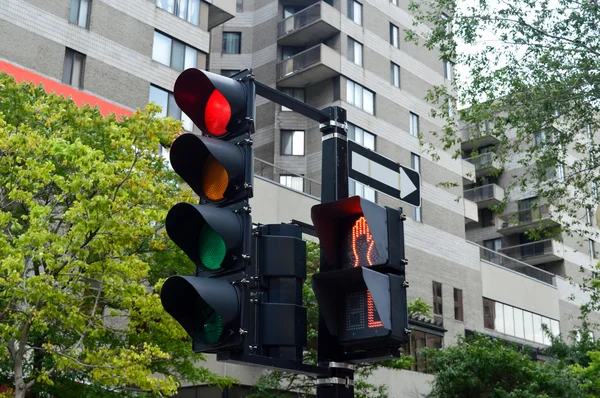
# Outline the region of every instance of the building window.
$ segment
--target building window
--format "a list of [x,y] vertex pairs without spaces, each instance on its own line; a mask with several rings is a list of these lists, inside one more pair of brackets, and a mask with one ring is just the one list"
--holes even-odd
[[161,113],[158,115],[164,117],[169,116],[182,121],[183,127],[186,131],[193,131],[193,123],[189,117],[182,112],[176,103],[173,93],[155,86],[150,85],[149,102],[153,102],[162,107]]
[[448,61],[444,61],[443,65],[444,67],[444,76],[448,81],[452,81],[453,75],[453,66],[452,62]]
[[596,258],[595,251],[595,244],[594,240],[590,239],[589,240],[589,246],[590,260],[594,260]]
[[303,186],[304,180],[303,178],[299,176],[289,175],[280,175],[279,179],[280,184],[298,191],[303,191]]
[[346,96],[346,100],[351,104],[361,109],[370,114],[374,115],[374,100],[375,94],[371,91],[356,83],[350,80],[347,80]]
[[479,215],[480,223],[481,227],[487,227],[494,226],[495,224],[495,216],[493,211],[489,209],[482,209],[479,211]]
[[360,25],[362,25],[362,4],[357,1],[353,0],[349,0],[348,3],[348,18]]
[[390,3],[396,6],[398,6],[398,0],[390,0]]
[[410,134],[413,136],[418,137],[419,135],[419,116],[414,113],[410,112],[409,126]]
[[[305,102],[305,92],[304,88],[285,88],[281,90],[283,93],[288,95],[300,101]],[[281,108],[282,111],[292,111],[291,109],[286,107],[282,105]]]
[[559,321],[549,318],[486,298],[483,298],[484,327],[505,334],[538,343],[548,345],[552,344],[550,338],[543,330],[543,325],[546,325],[552,336],[558,336],[560,333]]
[[281,155],[287,155],[304,156],[304,140],[305,132],[300,130],[281,130]]
[[396,63],[391,62],[391,66],[390,70],[391,74],[390,79],[391,84],[396,87],[400,87],[400,69],[399,65],[395,64]]
[[435,320],[441,323],[443,322],[443,307],[442,288],[442,284],[438,282],[433,281],[433,308],[434,320]]
[[78,88],[83,89],[84,70],[85,60],[85,55],[69,48],[66,48],[65,56],[62,79],[62,82]]
[[222,69],[221,71],[221,75],[226,77],[230,77],[240,72],[240,70]]
[[593,181],[592,184],[592,191],[594,199],[597,200],[599,199],[599,194],[598,183],[595,181]]
[[197,26],[199,25],[200,0],[157,0],[156,5],[160,8],[169,12]]
[[455,320],[462,321],[464,321],[463,304],[463,299],[462,290],[460,289],[454,288],[454,316]]
[[[413,153],[411,153],[411,168],[416,171],[420,173],[420,156]],[[412,217],[414,221],[418,222],[422,222],[422,212],[421,207],[412,207]]]
[[243,12],[243,10],[244,0],[236,0],[236,12]]
[[502,247],[502,239],[500,238],[496,238],[494,239],[484,240],[482,245],[486,248],[495,252],[498,252]]
[[422,353],[422,348],[438,349],[442,349],[443,345],[443,338],[440,336],[414,329],[413,329],[409,336],[409,342],[402,347],[403,351],[403,355],[412,356],[415,360],[411,370],[419,372],[427,372],[431,370],[428,365],[426,357]]
[[390,44],[396,48],[399,48],[399,28],[395,25],[391,23],[390,24]]
[[178,40],[172,38],[155,30],[154,35],[153,50],[152,59],[181,72],[186,69],[197,67],[198,54],[198,50],[185,44]]
[[375,203],[376,201],[376,197],[375,190],[372,188],[359,182],[349,179],[349,196],[354,196],[356,195]]
[[590,207],[586,207],[586,225],[588,226],[592,226],[592,211]]
[[223,54],[241,54],[241,32],[223,32],[223,46],[222,50]]
[[71,0],[71,5],[69,18],[69,22],[70,22],[79,26],[86,29],[89,29],[89,18],[91,7],[91,0]]
[[363,64],[363,45],[360,43],[349,37],[348,38],[348,59],[353,62],[357,65],[362,66]]
[[366,131],[361,128],[350,123],[348,123],[348,138],[353,141],[371,150],[375,151],[375,136],[371,133]]

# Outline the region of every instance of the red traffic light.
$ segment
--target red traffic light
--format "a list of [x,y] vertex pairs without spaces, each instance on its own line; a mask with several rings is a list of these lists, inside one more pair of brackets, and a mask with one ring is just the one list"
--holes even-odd
[[228,135],[238,133],[240,129],[244,127],[244,121],[246,114],[246,106],[247,100],[244,85],[238,81],[230,78],[197,69],[192,68],[186,70],[180,74],[175,83],[174,90],[174,96],[177,104],[185,114],[189,116],[196,126],[205,133],[215,137],[224,137]]

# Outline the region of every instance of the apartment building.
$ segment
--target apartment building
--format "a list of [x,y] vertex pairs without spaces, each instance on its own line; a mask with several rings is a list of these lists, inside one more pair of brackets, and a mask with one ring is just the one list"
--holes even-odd
[[[477,145],[484,159],[456,159],[440,150],[436,160],[419,143],[418,135],[441,129],[444,122],[429,115],[431,107],[424,99],[427,89],[452,82],[452,64],[440,61],[438,53],[404,42],[404,30],[413,26],[406,0],[2,0],[0,11],[0,68],[25,79],[41,81],[61,92],[99,105],[101,109],[127,113],[153,100],[164,108],[162,113],[182,120],[187,131],[194,128],[173,101],[172,89],[179,72],[189,67],[205,68],[227,76],[250,67],[258,80],[320,109],[334,104],[348,109],[348,138],[421,173],[422,207],[412,207],[352,180],[349,191],[385,206],[402,207],[408,218],[405,223],[410,300],[419,297],[432,304],[434,320],[446,330],[444,337],[415,328],[405,351],[412,356],[422,347],[441,348],[452,344],[458,335],[479,332],[540,348],[549,342],[541,331],[544,323],[555,333],[570,331],[577,323],[577,306],[587,298],[566,280],[589,255],[566,240],[535,243],[530,246],[520,238],[527,218],[537,219],[544,206],[535,214],[525,197],[514,197],[517,214],[526,214],[515,223],[511,212],[499,223],[485,208],[503,197],[503,179],[482,179],[493,167],[493,142],[475,141],[465,135],[463,149]],[[255,196],[252,201],[253,221],[263,223],[298,221],[310,225],[310,207],[320,202],[321,140],[318,124],[292,111],[260,98],[257,102],[257,132],[254,137],[255,158]],[[427,391],[431,377],[418,372],[423,364],[418,361],[413,371],[380,371],[372,380],[388,385],[391,398]],[[208,367],[239,379],[244,386],[252,385],[264,370],[218,362],[209,356]],[[201,386],[184,386],[179,397],[218,397],[223,393]],[[230,391],[229,396],[244,396],[245,387]],[[443,189],[441,182],[455,184]]]

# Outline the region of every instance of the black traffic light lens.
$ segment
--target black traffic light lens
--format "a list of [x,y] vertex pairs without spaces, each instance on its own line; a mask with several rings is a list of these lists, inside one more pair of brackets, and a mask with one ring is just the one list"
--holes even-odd
[[210,270],[219,270],[221,267],[227,251],[225,243],[220,235],[206,222],[202,227],[199,235],[198,250],[199,258],[203,266]]
[[194,318],[195,323],[194,327],[197,331],[197,338],[202,342],[206,344],[214,344],[218,343],[224,330],[223,319],[217,314],[215,310],[206,303],[202,298],[198,297],[196,301],[196,314]]

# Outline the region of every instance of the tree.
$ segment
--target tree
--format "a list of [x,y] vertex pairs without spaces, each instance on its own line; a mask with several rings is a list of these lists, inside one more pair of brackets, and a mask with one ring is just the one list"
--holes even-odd
[[[310,377],[279,371],[270,371],[259,378],[253,389],[252,398],[282,398],[294,396],[308,396],[315,393],[316,385],[316,380]],[[307,309],[307,338],[309,346],[304,355],[304,363],[317,365],[317,352],[315,348],[318,334],[318,304],[312,288],[311,278],[314,273],[318,272],[320,251],[318,243],[307,241],[307,278],[303,287],[303,304]],[[414,362],[412,356],[402,356],[398,359],[373,363],[362,364],[355,366],[355,397],[360,398],[372,397],[387,398],[387,387],[383,385],[376,385],[366,380],[377,369],[383,367],[400,370],[405,369],[410,369]],[[409,303],[409,315],[417,317],[429,317],[432,308],[421,299],[417,299]]]
[[98,110],[85,106],[80,108],[72,101],[27,84],[18,84],[8,75],[0,73],[0,230],[0,371],[0,385],[14,389],[15,397],[21,398],[30,393],[66,396],[121,396],[131,390],[168,395],[174,394],[181,379],[224,386],[232,383],[231,379],[218,376],[196,365],[201,356],[193,354],[187,334],[162,308],[158,294],[164,275],[192,273],[193,267],[178,250],[174,250],[164,230],[165,213],[175,202],[192,200],[190,191],[181,190],[175,175],[157,153],[159,142],[170,143],[181,128],[180,123],[168,118],[156,118],[159,108],[153,105],[128,117],[102,116]]
[[555,397],[574,398],[586,396],[581,386],[582,380],[572,367],[565,362],[552,361],[544,363],[534,361],[529,353],[499,339],[495,339],[481,335],[477,335],[469,339],[463,337],[459,339],[457,345],[441,350],[423,349],[435,376],[429,398],[465,397],[490,398],[548,398]]
[[[505,0],[499,1],[481,0],[474,3],[454,0],[411,1],[409,9],[414,13],[417,28],[407,31],[407,40],[439,51],[441,61],[456,63],[462,66],[451,85],[439,85],[428,92],[427,100],[437,106],[432,115],[445,119],[446,123],[442,133],[430,132],[441,147],[460,157],[461,130],[477,138],[486,135],[497,137],[496,154],[501,163],[514,162],[523,167],[524,173],[513,178],[508,191],[516,189],[535,193],[555,207],[564,232],[571,234],[587,231],[582,210],[598,205],[598,186],[600,179],[597,161],[599,153],[600,108],[600,38],[597,28],[600,24],[600,7],[596,1],[560,0]],[[457,103],[466,108],[460,111],[461,129],[456,123],[448,104]],[[435,152],[436,144],[429,142],[429,148]]]

